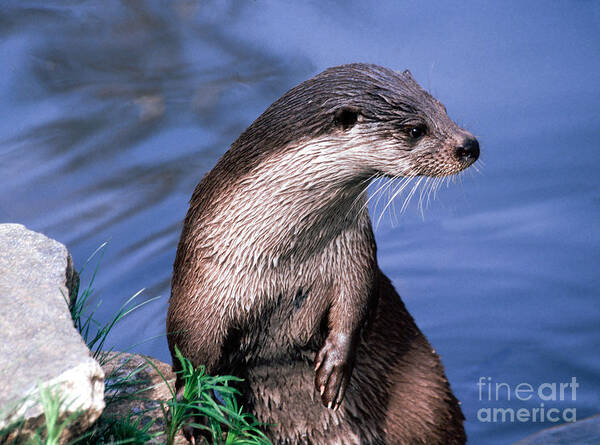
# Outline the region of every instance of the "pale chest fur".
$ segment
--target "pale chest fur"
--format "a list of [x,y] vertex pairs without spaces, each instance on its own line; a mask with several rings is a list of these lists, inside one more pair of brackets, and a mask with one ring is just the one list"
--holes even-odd
[[[288,329],[275,329],[280,333],[289,333],[290,341],[307,342],[328,309],[327,295],[333,292],[350,295],[358,292],[369,293],[373,278],[372,270],[375,259],[375,250],[367,214],[342,229],[333,233],[331,226],[303,234],[302,244],[308,248],[304,250],[296,248],[292,251],[286,251],[283,247],[276,252],[267,249],[257,250],[261,238],[260,234],[248,235],[254,241],[247,248],[237,249],[231,254],[218,256],[198,282],[197,298],[214,300],[209,304],[218,304],[222,310],[235,314],[237,318],[255,323],[259,320],[269,323],[279,311]],[[268,242],[269,238],[265,236],[264,241]]]
[[367,181],[350,183],[340,188],[341,176],[348,174],[336,168],[336,155],[321,154],[323,147],[313,143],[309,146],[300,146],[272,160],[267,160],[259,171],[242,179],[230,190],[226,190],[206,215],[194,224],[199,228],[193,239],[195,260],[209,266],[203,268],[201,279],[196,284],[203,298],[214,298],[228,310],[248,312],[263,304],[270,304],[282,294],[294,294],[300,289],[305,290],[317,287],[323,292],[328,289],[344,292],[344,285],[336,285],[337,281],[359,282],[370,280],[368,276],[345,280],[348,274],[359,274],[374,261],[375,254],[371,226],[365,203]]

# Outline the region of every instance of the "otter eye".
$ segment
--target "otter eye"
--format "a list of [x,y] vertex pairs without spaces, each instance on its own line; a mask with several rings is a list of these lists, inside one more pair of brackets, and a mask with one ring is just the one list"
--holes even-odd
[[414,139],[418,139],[425,135],[427,130],[426,126],[420,125],[419,126],[409,127],[408,132],[409,136]]

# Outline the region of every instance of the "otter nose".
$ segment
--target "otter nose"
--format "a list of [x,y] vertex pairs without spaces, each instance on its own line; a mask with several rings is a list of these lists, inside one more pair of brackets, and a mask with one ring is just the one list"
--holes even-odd
[[480,153],[479,144],[476,138],[470,137],[466,137],[461,146],[456,147],[456,155],[460,161],[465,162],[473,162],[477,160]]

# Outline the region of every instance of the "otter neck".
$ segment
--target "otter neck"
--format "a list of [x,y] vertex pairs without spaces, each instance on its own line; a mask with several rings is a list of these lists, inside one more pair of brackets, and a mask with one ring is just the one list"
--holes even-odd
[[211,232],[210,238],[215,256],[233,252],[239,261],[254,263],[276,263],[287,260],[303,261],[322,249],[346,232],[370,225],[366,201],[368,182],[363,179],[357,180],[342,172],[336,170],[314,156],[304,147],[267,160],[253,172],[239,179],[215,205],[207,230]]

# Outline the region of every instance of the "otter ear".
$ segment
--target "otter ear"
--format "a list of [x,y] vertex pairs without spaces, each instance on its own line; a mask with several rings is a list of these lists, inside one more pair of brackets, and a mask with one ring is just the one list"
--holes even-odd
[[414,81],[412,82],[416,82],[410,71],[407,69],[405,70],[404,70],[402,74],[408,79]]
[[358,119],[359,111],[356,107],[345,106],[336,110],[334,116],[334,121],[335,125],[344,129],[345,130],[349,129],[354,126]]

